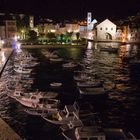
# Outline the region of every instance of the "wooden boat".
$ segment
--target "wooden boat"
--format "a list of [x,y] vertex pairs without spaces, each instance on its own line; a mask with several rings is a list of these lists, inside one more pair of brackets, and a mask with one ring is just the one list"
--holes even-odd
[[69,62],[62,65],[62,67],[66,69],[73,69],[77,67],[77,64],[73,62]]
[[58,88],[62,86],[62,83],[58,82],[54,82],[50,83],[50,86],[54,88]]
[[49,59],[52,58],[56,58],[54,59],[58,58],[58,55],[54,53],[56,52],[51,52],[44,50],[46,51],[42,51],[43,55],[46,55],[44,56]]
[[16,63],[15,62],[14,67],[18,68],[20,66],[24,68],[32,68],[39,64],[39,62],[31,61],[21,61],[20,63]]
[[15,99],[18,97],[20,97],[24,96],[24,93],[23,92],[19,90],[15,90],[13,93],[9,93],[6,95],[12,98]]
[[41,95],[32,94],[28,96],[16,97],[15,96],[16,101],[17,101],[23,105],[27,107],[34,108],[42,108],[40,109],[45,110],[49,109],[50,110],[58,107],[59,103],[59,100],[53,99],[48,99],[41,96],[43,95]]
[[18,68],[14,68],[14,70],[18,73],[27,74],[31,73],[32,70],[30,69],[23,69],[23,68],[19,66]]
[[57,97],[58,95],[58,93],[56,92],[49,91],[42,97],[45,98],[52,99]]
[[64,59],[62,58],[50,58],[50,60],[49,58],[50,62],[55,63],[59,63],[64,61]]
[[67,131],[66,132],[62,132],[62,135],[68,140],[137,140],[135,136],[132,133],[128,132],[127,133],[122,130],[123,129],[117,128],[103,128],[99,126],[84,126],[82,127],[78,127],[75,129],[70,133]]
[[92,88],[78,88],[80,95],[91,96],[105,95],[107,91],[103,88],[105,87],[92,87],[94,88],[90,87]]
[[77,86],[80,87],[85,88],[92,87],[90,88],[95,87],[99,87],[103,86],[103,82],[98,80],[99,81],[93,81],[89,80],[91,81],[79,82],[77,82]]
[[28,109],[23,110],[30,115],[37,116],[42,116],[40,115],[45,114],[49,112],[48,110],[36,109],[26,108]]
[[109,46],[107,47],[102,47],[101,46],[100,51],[105,51],[111,53],[117,53],[119,49],[114,47]]
[[74,106],[76,105],[65,105],[64,110],[61,110],[54,113],[48,113],[44,115],[42,115],[42,118],[51,123],[57,125],[63,125],[69,123],[70,123],[70,121],[78,120],[79,119],[78,116],[78,111],[76,107]]
[[91,79],[91,77],[84,73],[82,73],[78,75],[74,75],[74,80],[79,82],[83,82]]

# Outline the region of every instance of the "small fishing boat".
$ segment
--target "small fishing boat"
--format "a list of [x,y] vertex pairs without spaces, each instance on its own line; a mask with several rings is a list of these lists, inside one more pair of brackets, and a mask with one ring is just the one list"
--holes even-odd
[[130,132],[126,132],[122,129],[118,128],[103,128],[99,126],[83,126],[81,127],[77,127],[77,128],[72,130],[71,132],[71,129],[69,133],[69,131],[63,132],[62,131],[62,135],[67,139],[65,140],[137,140],[135,136]]
[[59,63],[64,61],[64,59],[62,58],[50,58],[50,60],[49,58],[50,62],[55,63]]
[[25,69],[20,66],[18,68],[14,68],[14,70],[18,73],[27,74],[31,73],[32,70],[30,69]]
[[94,80],[96,81],[90,80],[83,82],[77,82],[77,86],[80,87],[85,88],[92,87],[90,88],[95,87],[99,87],[103,86],[103,82],[99,80]]
[[54,82],[50,83],[50,86],[54,88],[58,88],[62,86],[62,83],[58,82]]
[[53,112],[42,115],[42,118],[47,121],[53,124],[58,125],[62,125],[70,123],[70,121],[78,120],[79,119],[78,115],[78,111],[75,105],[75,104],[73,105],[65,105],[64,109],[53,113],[51,113]]
[[87,95],[95,95],[104,94],[105,93],[105,89],[102,87],[93,87],[89,88],[78,88],[80,93],[80,94]]
[[62,67],[66,69],[73,69],[77,67],[77,64],[73,62],[69,62],[62,65]]

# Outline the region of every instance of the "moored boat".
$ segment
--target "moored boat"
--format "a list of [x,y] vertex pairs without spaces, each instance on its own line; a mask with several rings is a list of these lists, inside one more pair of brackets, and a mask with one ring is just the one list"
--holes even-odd
[[66,69],[73,69],[77,67],[77,64],[73,62],[69,62],[62,65],[62,67]]
[[78,127],[72,131],[70,129],[70,133],[69,131],[63,132],[62,133],[64,137],[68,140],[137,140],[135,136],[131,133],[130,132],[126,132],[122,129],[118,128],[103,128],[99,126],[84,126],[82,127]]
[[77,82],[77,86],[79,87],[86,88],[99,87],[103,86],[103,82],[98,80],[97,82],[96,80],[94,81],[88,80],[90,81],[81,82]]
[[50,83],[50,86],[54,88],[58,88],[62,86],[62,83],[60,82],[54,82]]
[[53,113],[51,113],[53,112],[42,115],[42,118],[51,123],[57,125],[62,125],[70,123],[70,121],[78,120],[79,119],[78,115],[78,111],[76,107],[74,106],[76,105],[65,105],[64,109]]
[[32,70],[30,69],[23,69],[23,68],[19,66],[18,68],[14,68],[14,70],[18,73],[27,74],[31,73]]
[[104,87],[93,87],[89,88],[78,88],[80,95],[85,96],[94,96],[92,97],[97,96],[103,96],[101,95],[106,96],[107,94],[107,90],[104,89]]

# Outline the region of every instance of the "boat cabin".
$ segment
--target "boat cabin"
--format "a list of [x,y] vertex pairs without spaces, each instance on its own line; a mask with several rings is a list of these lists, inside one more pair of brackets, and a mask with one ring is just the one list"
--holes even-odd
[[80,128],[76,128],[75,131],[75,135],[77,140],[106,140],[105,133],[100,129],[102,128],[96,127],[78,127]]
[[74,118],[78,118],[78,109],[77,109],[75,104],[73,105],[65,105],[64,110],[60,112],[58,112],[59,120],[61,120],[65,117],[66,118],[70,117]]
[[75,135],[77,140],[136,140],[135,136],[131,133],[126,133],[121,129],[115,128],[111,128],[105,129],[100,127],[94,126],[88,127],[90,126],[85,126],[83,127],[79,127],[75,129]]

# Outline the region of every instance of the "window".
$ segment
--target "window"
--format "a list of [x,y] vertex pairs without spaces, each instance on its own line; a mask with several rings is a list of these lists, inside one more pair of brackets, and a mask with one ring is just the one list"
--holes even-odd
[[102,30],[102,27],[99,29]]
[[108,30],[107,26],[106,29],[107,30]]
[[113,28],[110,29],[113,30]]

